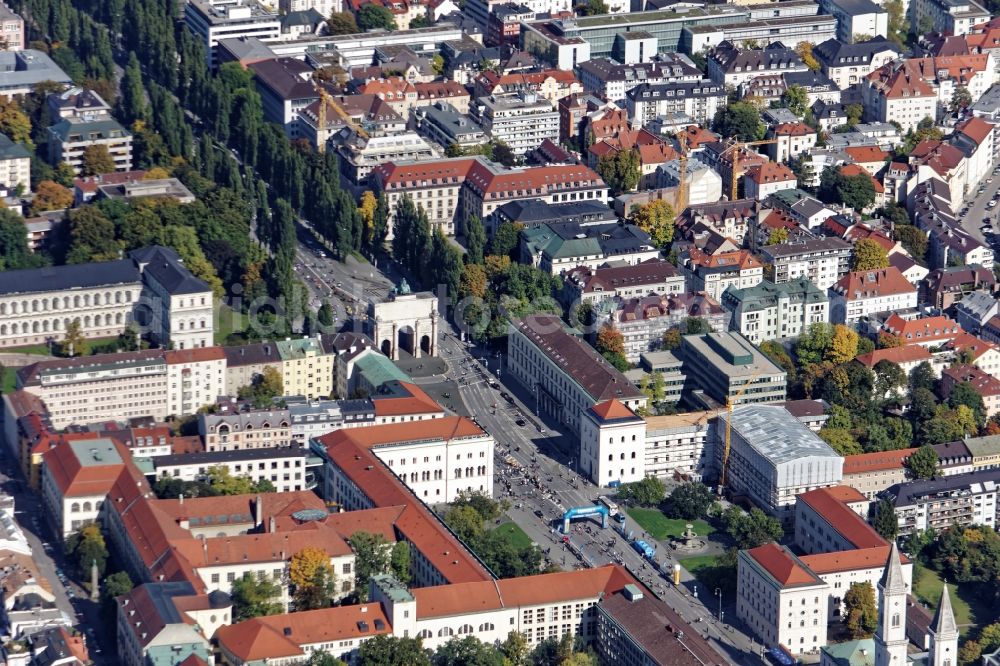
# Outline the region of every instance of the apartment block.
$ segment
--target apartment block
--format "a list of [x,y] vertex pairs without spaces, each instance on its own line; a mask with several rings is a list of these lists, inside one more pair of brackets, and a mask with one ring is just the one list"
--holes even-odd
[[895,267],[890,267],[871,271],[855,271],[847,274],[839,280],[830,289],[830,302],[831,322],[854,326],[862,317],[883,312],[902,311],[917,307],[917,291]]
[[[270,482],[276,492],[289,492],[311,489],[316,483],[314,470],[310,468],[310,454],[307,448],[285,446],[258,449],[184,453],[158,456],[152,460],[153,471],[148,475],[155,479],[166,478],[179,479],[185,481],[206,481],[210,468],[225,468],[233,477],[248,477],[253,483]],[[318,458],[311,467],[319,467]]]
[[206,452],[218,452],[287,447],[292,444],[289,410],[284,409],[256,410],[232,412],[202,413],[198,415],[198,431],[203,441]]
[[666,295],[682,293],[685,289],[685,278],[674,265],[667,261],[658,259],[627,266],[607,266],[592,268],[582,266],[564,273],[563,278],[565,299],[569,302],[594,303],[611,299],[629,299],[653,294]]
[[281,17],[254,0],[190,0],[184,4],[184,22],[187,29],[205,45],[206,56],[209,66],[216,66],[216,47],[220,40],[236,38],[257,38],[264,42],[281,40]]
[[777,284],[766,280],[753,287],[742,289],[729,288],[722,294],[722,304],[733,313],[732,327],[754,344],[758,345],[766,341],[794,338],[805,332],[812,324],[829,322],[829,300],[825,291],[817,287],[808,278],[802,277],[793,281]]
[[646,396],[634,386],[589,345],[565,329],[560,319],[550,315],[533,315],[510,324],[507,370],[523,385],[538,396],[540,410],[547,412],[576,434],[580,432],[580,419],[584,412],[599,403],[615,399],[634,412],[647,404]]
[[291,396],[303,396],[309,400],[329,397],[334,394],[334,355],[325,353],[318,339],[303,338],[276,342],[276,346],[282,362],[282,374],[284,393]]
[[995,526],[997,522],[997,495],[1000,490],[1000,469],[985,469],[980,471],[937,478],[930,480],[915,480],[891,487],[886,491],[888,499],[893,502],[899,523],[899,533],[904,536],[919,531],[930,529],[942,529],[955,524],[960,526],[977,525]]
[[799,240],[760,247],[760,255],[769,270],[772,281],[778,284],[790,282],[805,277],[818,288],[825,291],[831,287],[849,271],[853,245],[842,239],[832,236]]
[[718,108],[726,102],[726,92],[724,86],[708,80],[703,81],[670,83],[655,85],[644,83],[626,92],[626,106],[633,129],[639,129],[648,125],[654,120],[661,117],[683,116],[700,125],[706,125],[713,119]]
[[490,139],[506,143],[516,155],[523,155],[536,148],[546,139],[558,143],[560,125],[558,112],[552,102],[540,97],[534,93],[521,93],[511,96],[492,96],[479,98],[472,108],[472,116],[483,128]]
[[738,393],[743,393],[733,404],[783,402],[786,396],[787,375],[739,333],[726,332],[682,336],[682,342],[677,354],[685,363],[685,374],[697,377],[700,389],[695,397],[705,403],[705,409],[724,405]]

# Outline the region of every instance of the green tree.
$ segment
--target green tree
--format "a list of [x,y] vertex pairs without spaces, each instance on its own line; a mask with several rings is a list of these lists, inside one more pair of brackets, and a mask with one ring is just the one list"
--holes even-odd
[[[924,361],[912,369],[909,376],[909,386],[911,393],[915,393],[919,389],[930,391],[934,390],[935,380],[934,370],[928,361]],[[933,395],[931,397],[933,401]]]
[[674,488],[664,502],[663,507],[665,513],[670,517],[688,520],[693,520],[705,517],[716,498],[710,489],[705,485],[699,482],[689,482]]
[[31,138],[32,130],[31,121],[14,98],[7,98],[0,101],[0,133],[4,134],[15,143],[23,143],[30,149],[35,148]]
[[735,102],[719,108],[713,123],[714,130],[726,138],[734,137],[742,141],[755,141],[763,138],[765,130],[758,111],[753,105],[745,102]]
[[393,31],[397,29],[396,23],[391,11],[383,6],[370,3],[361,6],[355,17],[357,25],[360,30],[365,32],[376,29],[383,29],[389,31]]
[[952,408],[956,408],[960,405],[964,405],[971,409],[975,415],[976,423],[981,427],[985,422],[986,417],[985,408],[982,396],[973,386],[970,382],[962,382],[954,386],[951,393],[948,398],[948,403]]
[[109,261],[119,258],[121,247],[116,240],[115,225],[95,206],[86,205],[69,211],[68,219],[70,245],[65,260],[69,264]]
[[620,500],[643,506],[654,506],[663,501],[665,496],[665,487],[662,481],[655,477],[648,476],[639,481],[623,484],[618,488],[617,496]]
[[103,575],[109,555],[104,537],[99,525],[95,523],[86,523],[67,539],[66,545],[68,554],[72,557],[81,576],[89,580],[92,564],[96,561],[99,575]]
[[971,94],[967,87],[960,85],[955,87],[952,97],[949,104],[949,110],[953,113],[957,113],[965,109],[973,103],[972,95]]
[[432,659],[433,666],[504,666],[505,662],[503,655],[496,648],[485,644],[474,636],[452,638],[436,650]]
[[345,662],[332,656],[330,653],[325,650],[314,650],[310,655],[308,661],[306,662],[306,666],[348,666]]
[[404,638],[383,634],[362,642],[358,650],[357,659],[357,666],[431,666],[431,660],[428,651],[422,647],[420,639],[414,638]]
[[926,234],[915,226],[908,224],[897,224],[894,228],[894,235],[895,239],[901,242],[904,248],[918,263],[925,264],[928,245],[928,238]]
[[317,312],[317,320],[321,326],[328,328],[333,326],[334,320],[334,313],[330,302],[324,299],[320,307]]
[[482,223],[478,216],[472,214],[466,222],[465,235],[466,247],[467,251],[466,256],[466,262],[472,264],[482,264],[484,260],[484,254],[486,243],[486,234]]
[[435,54],[431,60],[432,68],[437,76],[441,76],[444,74],[445,66],[445,60],[441,54]]
[[928,479],[932,478],[936,475],[938,462],[938,455],[936,451],[932,446],[924,445],[908,457],[906,461],[906,465],[911,475],[915,478],[924,479]]
[[581,16],[592,16],[606,14],[609,12],[608,5],[602,0],[588,0],[585,4],[578,5],[577,10]]
[[134,586],[133,582],[128,574],[123,571],[109,574],[104,580],[101,593],[106,604],[112,603],[114,599],[131,591]]
[[979,663],[983,652],[982,646],[976,640],[970,639],[964,642],[960,648],[958,654],[959,665],[968,666]]
[[619,151],[616,155],[603,157],[599,160],[596,170],[602,177],[610,189],[613,197],[626,192],[634,191],[638,185],[641,174],[640,157],[638,151],[631,149]]
[[861,446],[849,430],[839,428],[823,427],[818,434],[821,439],[828,444],[839,454],[843,456],[854,455],[860,454],[864,452]]
[[510,631],[507,637],[500,646],[500,651],[505,660],[505,666],[526,666],[528,662],[528,643],[526,637],[520,631]]
[[888,541],[894,541],[898,535],[898,521],[892,501],[888,499],[880,499],[877,503],[873,505],[872,516],[872,525],[879,534]]
[[489,250],[489,255],[512,257],[519,244],[521,226],[508,222],[500,224],[490,241]]
[[561,638],[549,637],[537,644],[531,654],[530,659],[533,666],[561,666],[567,662],[571,657],[573,653],[573,640],[571,635],[566,634]]
[[103,144],[92,144],[85,148],[82,155],[81,172],[81,176],[92,176],[114,172],[116,169],[114,161],[107,146]]
[[231,596],[234,608],[233,617],[235,622],[243,621],[257,617],[278,614],[282,612],[282,605],[279,600],[281,591],[280,586],[268,577],[258,577],[246,572],[243,577],[233,582]]
[[798,84],[794,84],[786,89],[782,96],[782,103],[793,113],[797,116],[802,117],[805,113],[809,106],[808,94],[805,88]]
[[862,239],[855,243],[853,253],[852,270],[857,271],[865,271],[882,269],[887,267],[889,263],[887,253],[884,247],[872,239]]
[[131,126],[137,121],[149,121],[149,109],[144,88],[140,64],[135,52],[130,52],[128,62],[124,71],[121,83],[121,94],[117,103],[118,116],[126,126]]
[[875,376],[875,393],[878,398],[886,397],[890,397],[900,389],[906,385],[906,374],[899,365],[890,361],[884,359],[877,362],[873,369]]
[[260,375],[255,375],[251,384],[238,388],[238,398],[252,400],[255,407],[264,408],[272,404],[274,399],[282,396],[284,392],[282,376],[276,368],[267,365]]
[[852,583],[844,597],[844,602],[847,627],[851,632],[853,638],[858,639],[871,637],[878,626],[878,608],[875,598],[874,590],[870,582]]
[[767,543],[779,541],[783,537],[784,531],[779,521],[769,516],[759,509],[755,507],[748,513],[734,506],[729,508],[723,517],[727,532],[735,541],[739,549],[744,550],[758,547]]
[[390,553],[390,568],[394,576],[399,580],[405,583],[409,582],[411,578],[411,554],[409,544],[405,541],[399,541],[392,546]]
[[41,266],[43,261],[41,257],[32,253],[28,246],[23,218],[9,209],[0,208],[0,270],[11,270]]
[[327,27],[331,35],[340,35],[355,34],[361,32],[353,14],[349,12],[332,12],[327,21]]
[[800,336],[795,345],[795,356],[800,365],[820,363],[824,358],[832,343],[833,333],[833,327],[829,324],[820,322],[811,324],[804,334]]
[[372,533],[359,531],[352,534],[349,538],[349,543],[356,556],[355,563],[355,590],[361,600],[368,599],[369,591],[369,582],[372,576],[388,572],[390,565],[390,545],[381,533]]

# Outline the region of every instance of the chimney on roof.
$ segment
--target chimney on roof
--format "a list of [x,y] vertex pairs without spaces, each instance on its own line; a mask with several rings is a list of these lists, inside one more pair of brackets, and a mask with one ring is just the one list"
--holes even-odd
[[255,501],[255,527],[261,527],[263,520],[263,515],[262,496],[257,494]]

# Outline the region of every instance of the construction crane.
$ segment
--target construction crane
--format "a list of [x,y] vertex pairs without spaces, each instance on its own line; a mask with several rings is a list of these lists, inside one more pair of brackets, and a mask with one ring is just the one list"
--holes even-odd
[[679,147],[679,168],[678,189],[675,199],[675,215],[681,215],[686,208],[688,200],[687,185],[687,173],[688,151],[687,136],[683,130],[677,134],[677,138]]
[[[326,115],[327,105],[333,108],[334,112],[361,137],[368,139],[369,135],[367,133],[328,92],[323,86],[319,86],[318,90],[320,97],[320,101],[318,117],[318,123],[319,131],[325,130],[326,126]],[[321,153],[325,147],[325,142],[321,142],[317,139],[317,148]]]
[[738,192],[738,183],[739,179],[742,174],[739,164],[740,154],[743,149],[752,146],[754,146],[778,143],[778,138],[747,142],[741,142],[736,140],[727,148],[723,151],[723,155],[731,150],[732,162],[731,192],[730,201],[736,200]]
[[728,461],[730,453],[731,439],[731,422],[735,404],[750,387],[763,370],[762,368],[757,368],[743,386],[735,395],[727,397],[726,411],[727,413],[723,457],[721,466],[718,493],[721,497],[725,489]]

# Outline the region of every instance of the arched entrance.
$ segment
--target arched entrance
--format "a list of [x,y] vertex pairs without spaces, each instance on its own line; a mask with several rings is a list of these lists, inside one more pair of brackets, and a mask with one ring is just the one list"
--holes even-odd
[[420,342],[420,350],[425,354],[431,354],[431,341],[429,335],[422,335]]
[[413,326],[405,325],[398,328],[398,335],[397,344],[399,349],[405,350],[415,357],[416,355],[416,347],[415,332]]
[[381,352],[386,356],[392,358],[393,354],[392,353],[393,350],[391,341],[388,339],[386,339],[381,342],[380,348]]

